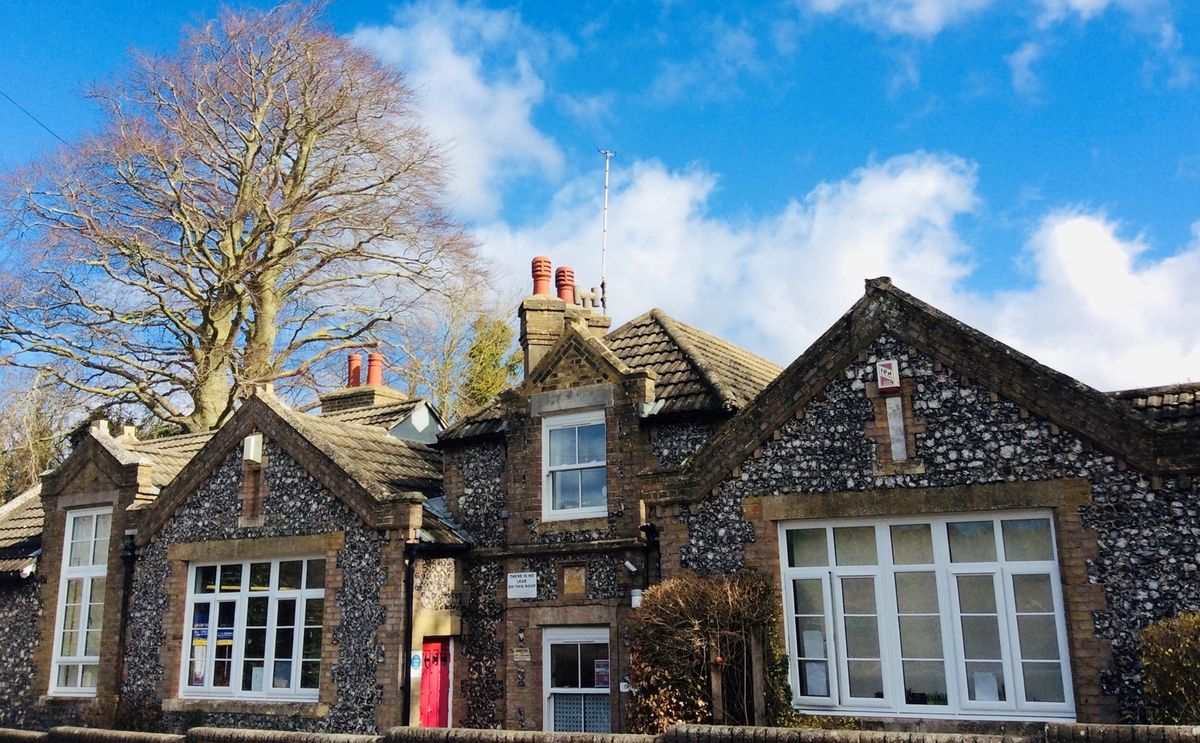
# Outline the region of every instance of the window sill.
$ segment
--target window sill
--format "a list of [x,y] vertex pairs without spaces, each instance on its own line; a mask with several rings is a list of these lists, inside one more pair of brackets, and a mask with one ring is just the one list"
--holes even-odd
[[586,510],[553,512],[544,510],[542,514],[542,522],[548,524],[566,522],[574,524],[586,521],[603,522],[606,527],[609,514],[607,507],[602,509],[590,509]]
[[271,701],[230,698],[217,699],[175,698],[162,701],[162,712],[188,712],[193,711],[215,713],[290,716],[306,718],[322,718],[328,716],[329,704],[309,700],[297,701]]
[[70,704],[84,702],[93,702],[96,698],[96,692],[92,691],[75,693],[73,692],[62,692],[60,691],[40,696],[37,701],[37,706],[56,705]]
[[826,707],[815,705],[803,705],[793,703],[793,707],[799,714],[825,716],[850,716],[871,719],[884,722],[891,720],[905,721],[917,719],[949,723],[968,724],[974,722],[1002,722],[1011,723],[1034,722],[1074,722],[1076,718],[1074,713],[1003,712],[967,710],[951,711],[896,711],[874,707]]

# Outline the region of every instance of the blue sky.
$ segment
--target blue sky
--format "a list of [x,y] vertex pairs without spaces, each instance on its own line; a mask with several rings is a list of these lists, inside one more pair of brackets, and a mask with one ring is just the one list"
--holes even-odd
[[[1160,0],[787,0],[744,4],[671,2],[486,4],[427,0],[405,3],[332,2],[327,15],[337,30],[409,71],[430,130],[447,144],[454,167],[454,208],[476,233],[483,253],[516,286],[524,289],[529,257],[542,252],[573,266],[585,284],[598,284],[601,147],[614,149],[608,286],[618,322],[654,305],[786,364],[862,294],[862,279],[888,273],[902,287],[1038,358],[1103,389],[1200,379],[1200,170],[1200,4]],[[130,46],[161,52],[175,46],[183,23],[214,14],[217,3],[109,2],[6,3],[0,7],[0,87],[68,140],[96,123],[96,112],[81,95],[88,82],[117,73]],[[0,167],[11,167],[55,144],[54,138],[0,99]]]

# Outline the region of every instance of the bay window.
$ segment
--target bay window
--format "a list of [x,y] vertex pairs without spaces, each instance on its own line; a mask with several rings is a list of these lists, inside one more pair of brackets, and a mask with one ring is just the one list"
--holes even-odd
[[112,508],[104,507],[67,512],[65,523],[50,688],[51,694],[91,696],[95,694],[98,674]]
[[794,704],[804,709],[923,716],[998,718],[1064,718],[1073,716],[1064,611],[1050,514],[1042,512],[858,521],[794,522],[779,526],[786,626]]
[[609,732],[611,725],[609,638],[609,628],[548,628],[543,631],[543,656],[545,700],[545,730],[559,732]]
[[544,474],[543,517],[548,520],[607,516],[606,430],[604,410],[562,415],[550,416],[543,419],[543,470]]
[[180,693],[184,697],[230,697],[284,700],[315,700],[318,695],[323,634],[325,563],[321,558],[291,559],[190,565]]

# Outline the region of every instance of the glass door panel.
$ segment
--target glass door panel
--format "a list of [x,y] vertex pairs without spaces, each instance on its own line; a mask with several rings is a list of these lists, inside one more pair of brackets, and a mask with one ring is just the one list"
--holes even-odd
[[881,700],[885,698],[883,681],[875,584],[875,579],[869,576],[839,577],[844,653],[847,675],[846,692],[850,698]]
[[963,652],[963,664],[968,700],[980,702],[1003,702],[1007,700],[1000,628],[996,597],[994,575],[957,575],[956,580],[959,609],[959,620]]
[[947,687],[936,574],[932,572],[900,572],[895,575],[896,597],[905,703],[915,705],[948,705]]
[[818,578],[792,580],[793,604],[793,617],[797,663],[798,694],[809,697],[831,697],[831,690],[829,668],[829,642],[826,617],[826,595],[825,580]]

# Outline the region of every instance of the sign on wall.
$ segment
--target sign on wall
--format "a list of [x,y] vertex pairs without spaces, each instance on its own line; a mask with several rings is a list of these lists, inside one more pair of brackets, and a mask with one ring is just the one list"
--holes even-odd
[[537,576],[536,572],[507,573],[507,597],[510,599],[521,599],[526,598],[531,599],[537,597]]

